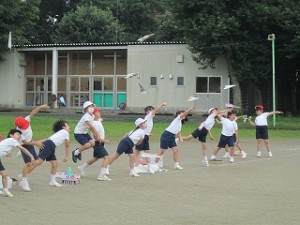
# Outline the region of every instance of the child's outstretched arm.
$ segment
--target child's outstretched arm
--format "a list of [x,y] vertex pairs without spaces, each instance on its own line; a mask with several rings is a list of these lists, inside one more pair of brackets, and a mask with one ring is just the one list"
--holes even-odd
[[50,109],[48,108],[50,107],[46,104],[39,106],[33,109],[30,114],[30,116],[29,114],[30,118],[34,116],[36,114],[42,110]]
[[20,145],[19,145],[15,147],[17,147],[17,148],[29,157],[30,157],[31,161],[31,162],[35,160],[33,156],[27,149]]
[[211,133],[210,129],[208,132],[208,133],[210,137],[211,140],[215,140],[215,139]]
[[167,104],[168,103],[164,102],[162,103],[158,106],[155,108],[153,113],[155,114],[160,111],[162,107],[166,106]]
[[194,106],[187,109],[187,110],[180,114],[180,117],[181,119],[187,116],[189,112],[194,111]]
[[283,112],[281,111],[271,111],[273,112],[269,112],[269,116],[277,114],[283,114]]
[[63,160],[63,162],[67,162],[69,157],[70,151],[70,140],[65,140],[65,156]]
[[251,117],[248,117],[247,121],[248,120],[250,124],[252,124],[253,127],[256,127],[256,125],[251,119]]
[[93,134],[94,138],[96,141],[100,141],[100,136],[97,131],[93,125],[91,121],[86,121],[86,122],[89,127],[89,128]]

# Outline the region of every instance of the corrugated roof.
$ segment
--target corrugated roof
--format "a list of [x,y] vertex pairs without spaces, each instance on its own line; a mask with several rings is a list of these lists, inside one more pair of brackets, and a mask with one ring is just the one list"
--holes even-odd
[[65,43],[57,44],[59,43],[49,44],[34,44],[18,45],[13,45],[14,48],[28,48],[47,47],[76,47],[76,46],[80,47],[85,46],[85,47],[92,46],[118,46],[137,45],[152,45],[171,44],[186,44],[185,42],[177,41],[163,41],[159,42],[121,42],[113,43],[115,42],[99,43]]

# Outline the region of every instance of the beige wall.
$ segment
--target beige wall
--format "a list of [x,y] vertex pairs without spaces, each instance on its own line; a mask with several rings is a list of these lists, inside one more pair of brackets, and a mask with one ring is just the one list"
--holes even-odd
[[0,78],[1,82],[0,87],[0,108],[18,108],[23,107],[24,103],[24,83],[25,85],[24,78],[24,67],[22,66],[24,62],[23,55],[20,54],[13,50],[3,55],[4,61],[0,61]]
[[[222,76],[221,85],[223,88],[228,81],[228,70],[224,58],[218,59],[216,63],[216,69],[207,69],[205,70],[199,69],[199,65],[194,62],[191,56],[191,52],[187,48],[187,46],[182,44],[175,45],[134,45],[128,46],[128,73],[135,72],[139,72],[141,78],[137,79],[136,77],[128,79],[127,92],[127,100],[128,107],[134,111],[137,109],[141,111],[145,106],[150,105],[156,106],[165,100],[169,105],[165,109],[166,112],[173,112],[177,110],[187,108],[193,105],[193,103],[187,101],[188,96],[196,96],[196,89],[195,84],[196,76]],[[221,107],[228,101],[228,94],[221,88],[221,96],[220,101],[207,103],[206,100],[202,102],[197,101],[196,104],[197,105],[196,110],[203,111],[207,111],[207,108],[212,106]],[[150,86],[150,76],[157,76],[157,86]],[[138,85],[139,81],[143,85],[147,92],[146,94],[140,94]],[[184,86],[177,86],[177,76],[184,77]],[[176,59],[178,55],[183,55],[184,63],[178,63]],[[164,79],[160,79],[160,75],[164,75]],[[173,79],[169,79],[169,75],[173,75]]]

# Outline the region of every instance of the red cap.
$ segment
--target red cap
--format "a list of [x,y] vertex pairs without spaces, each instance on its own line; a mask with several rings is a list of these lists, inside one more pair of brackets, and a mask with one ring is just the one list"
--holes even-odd
[[93,115],[94,113],[94,115],[98,112],[100,112],[100,109],[96,107],[94,107]]
[[15,121],[15,125],[19,128],[23,130],[27,129],[28,128],[30,124],[29,121],[28,121],[23,117],[20,116],[16,118]]
[[263,110],[264,108],[265,107],[261,104],[260,104],[256,106],[255,105],[255,109],[258,109]]

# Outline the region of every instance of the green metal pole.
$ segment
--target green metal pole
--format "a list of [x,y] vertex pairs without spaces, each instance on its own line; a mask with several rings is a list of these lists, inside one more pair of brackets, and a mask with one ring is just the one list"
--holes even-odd
[[[276,109],[276,99],[275,86],[276,88],[275,83],[275,36],[273,33],[272,44],[272,83],[273,93],[272,91],[273,95],[273,111],[277,110]],[[276,116],[274,113],[273,118],[273,127],[275,127],[276,123]]]

